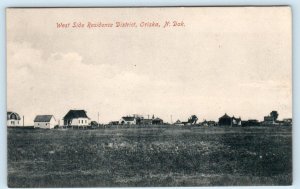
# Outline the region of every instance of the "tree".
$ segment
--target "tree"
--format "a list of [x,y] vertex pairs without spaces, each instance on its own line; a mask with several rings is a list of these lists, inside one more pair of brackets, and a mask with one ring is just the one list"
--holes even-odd
[[270,114],[270,116],[274,118],[274,121],[276,121],[278,117],[279,113],[278,115],[278,112],[273,110]]
[[197,123],[198,119],[196,115],[192,115],[188,120],[188,123],[195,124]]

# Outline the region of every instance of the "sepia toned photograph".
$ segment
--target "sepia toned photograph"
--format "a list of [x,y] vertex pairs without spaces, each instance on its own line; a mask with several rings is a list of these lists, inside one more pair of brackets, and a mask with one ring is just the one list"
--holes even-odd
[[91,8],[6,8],[7,130],[7,185],[12,188],[78,187],[154,187],[211,186],[284,186],[293,184],[292,141],[293,120],[292,113],[292,12],[289,6],[243,7],[179,7]]

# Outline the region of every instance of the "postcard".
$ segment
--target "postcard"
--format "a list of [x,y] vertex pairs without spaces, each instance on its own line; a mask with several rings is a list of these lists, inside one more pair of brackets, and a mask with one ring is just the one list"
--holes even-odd
[[184,186],[250,186],[291,185],[293,180],[292,145],[292,29],[291,8],[287,6],[272,6],[268,7],[124,7],[114,8],[6,8],[7,75],[7,139],[8,187],[127,187]]

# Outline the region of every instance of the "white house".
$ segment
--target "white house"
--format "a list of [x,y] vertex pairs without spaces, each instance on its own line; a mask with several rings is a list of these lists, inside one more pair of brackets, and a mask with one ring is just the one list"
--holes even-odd
[[122,117],[119,121],[119,124],[122,124],[133,125],[137,124],[137,118],[133,116],[124,116],[126,117]]
[[21,117],[15,112],[7,112],[7,126],[10,127],[14,127],[21,126]]
[[57,122],[53,115],[37,115],[34,120],[34,128],[51,129],[53,129],[57,123]]
[[71,127],[86,127],[90,125],[90,119],[87,115],[85,110],[71,110],[64,116],[63,121],[64,119],[64,126]]

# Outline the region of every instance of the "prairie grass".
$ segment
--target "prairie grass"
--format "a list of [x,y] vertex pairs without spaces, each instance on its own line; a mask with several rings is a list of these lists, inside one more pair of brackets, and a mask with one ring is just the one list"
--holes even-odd
[[292,185],[292,136],[290,127],[277,127],[225,128],[215,127],[209,128],[187,127],[136,128],[111,128],[91,130],[59,130],[23,129],[8,129],[8,187],[86,187],[109,186],[217,186],[240,185]]

